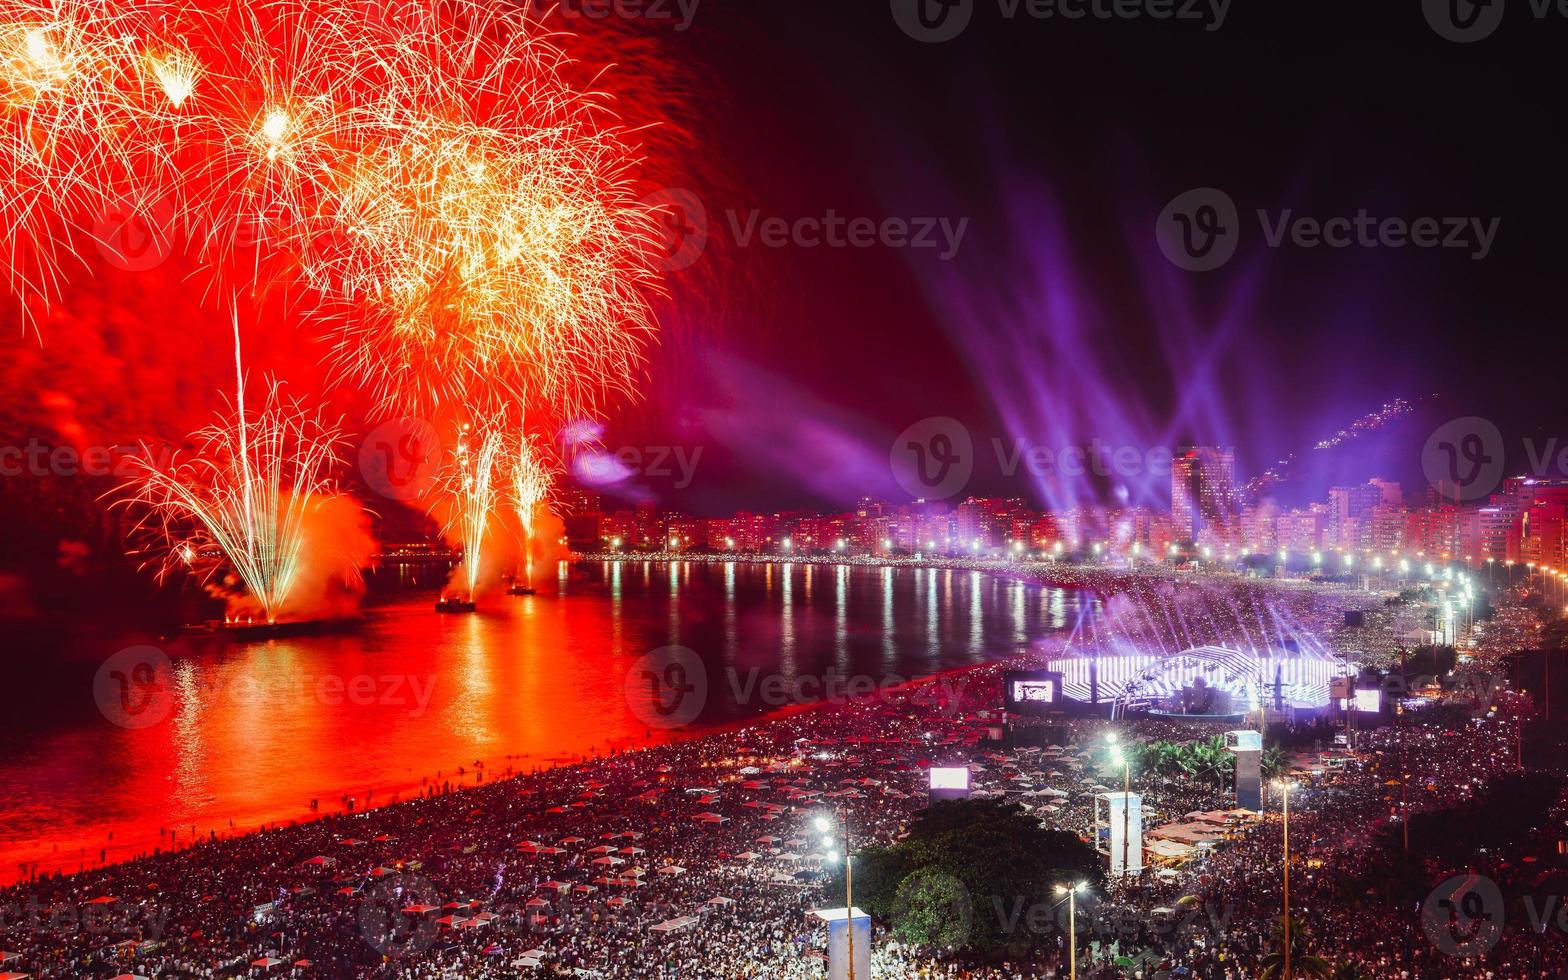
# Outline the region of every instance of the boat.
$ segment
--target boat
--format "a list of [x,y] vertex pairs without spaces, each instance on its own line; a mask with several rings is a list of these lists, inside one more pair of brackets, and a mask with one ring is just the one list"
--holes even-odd
[[208,620],[201,623],[184,625],[180,634],[188,636],[223,637],[242,640],[276,638],[316,634],[348,628],[348,623],[326,620],[283,621],[247,620]]
[[455,596],[442,596],[435,604],[435,608],[438,613],[456,614],[463,613],[473,613],[476,609],[476,603],[471,597]]
[[536,589],[530,586],[521,584],[514,584],[508,590],[508,595],[519,596],[530,596],[538,594]]

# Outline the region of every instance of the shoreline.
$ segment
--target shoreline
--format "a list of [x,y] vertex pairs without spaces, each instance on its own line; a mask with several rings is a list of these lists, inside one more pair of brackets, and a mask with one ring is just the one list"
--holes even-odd
[[[867,704],[933,685],[949,689],[943,680],[1020,662],[1018,654],[977,664],[964,664],[879,687],[870,693],[821,699],[777,706],[750,717],[705,724],[691,724],[669,729],[648,729],[652,737],[606,742],[606,750],[591,755],[538,757],[522,754],[501,757],[509,765],[495,771],[486,766],[483,777],[469,764],[431,774],[371,786],[376,802],[367,805],[359,796],[352,811],[343,806],[339,796],[318,797],[323,806],[313,811],[303,802],[288,815],[264,820],[235,819],[233,828],[210,837],[199,832],[218,828],[198,826],[198,833],[192,836],[187,827],[176,828],[183,837],[176,847],[166,838],[142,837],[119,839],[111,846],[97,842],[107,853],[107,860],[99,864],[78,844],[79,856],[70,862],[59,860],[67,853],[63,848],[50,860],[58,867],[45,869],[43,860],[23,862],[8,854],[0,864],[0,888],[23,887],[35,879],[21,875],[19,864],[39,864],[38,877],[60,875],[68,880],[80,874],[106,872],[135,861],[181,854],[198,845],[241,841],[264,834],[291,830],[328,820],[363,816],[424,798],[424,791],[452,783],[448,796],[471,793],[493,785],[550,772],[595,765],[611,759],[661,748],[731,735],[753,728],[779,723],[835,708]],[[69,862],[80,866],[69,870]]]
[[[160,853],[165,855],[214,840],[227,841],[318,822],[329,817],[357,816],[418,798],[424,792],[450,782],[453,792],[465,792],[530,773],[574,767],[674,743],[694,741],[791,718],[832,706],[875,699],[1005,664],[1038,666],[1050,657],[1034,645],[1039,637],[1030,637],[1028,646],[980,663],[968,663],[910,678],[850,698],[846,693],[768,708],[750,717],[673,729],[648,729],[648,737],[606,741],[603,750],[590,755],[504,755],[480,774],[467,762],[423,774],[412,774],[317,796],[323,805],[313,811],[306,802],[217,818],[203,827],[199,820],[193,836],[188,823],[178,829],[182,839],[177,847],[150,832],[129,839],[117,834],[111,846],[103,835],[90,842],[79,839],[57,844],[38,837],[32,851],[53,846],[53,851],[21,861],[18,850],[0,861],[0,887],[28,882],[19,864],[36,865],[39,874],[74,874],[101,870]],[[1242,582],[1266,589],[1271,585],[1326,588],[1330,592],[1341,591],[1337,585],[1296,580],[1256,579],[1178,571],[1153,565],[1146,569],[1106,568],[1051,562],[1017,563],[1003,560],[950,558],[937,561],[905,559],[847,560],[835,556],[653,555],[598,554],[577,556],[573,564],[600,562],[809,565],[895,569],[908,568],[975,572],[1005,580],[1084,591],[1091,599],[1102,600],[1140,581]],[[343,796],[356,800],[352,811],[344,806]],[[100,848],[108,853],[103,864],[95,861]],[[1095,584],[1081,581],[1086,574],[1102,579]],[[374,801],[366,806],[365,790]]]

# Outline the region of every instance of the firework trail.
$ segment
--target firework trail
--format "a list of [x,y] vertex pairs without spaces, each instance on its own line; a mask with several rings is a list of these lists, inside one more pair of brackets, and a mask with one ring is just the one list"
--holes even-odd
[[450,507],[446,527],[447,533],[458,541],[463,549],[462,575],[467,591],[465,598],[472,600],[476,594],[480,578],[482,555],[492,516],[500,499],[495,477],[504,449],[504,438],[499,425],[482,425],[476,432],[475,427],[464,425],[461,430],[443,481],[445,503]]
[[187,251],[237,291],[281,290],[327,325],[338,377],[370,389],[383,410],[428,415],[453,405],[488,414],[516,404],[546,404],[568,417],[595,413],[610,394],[630,393],[656,328],[648,297],[659,290],[657,208],[642,203],[632,178],[641,160],[632,138],[599,96],[574,87],[571,62],[534,21],[499,2],[432,4],[286,0],[213,10],[188,0],[109,3],[104,0],[0,0],[0,165],[10,177],[0,216],[11,243],[0,259],[14,290],[29,300],[59,295],[76,229],[110,214],[172,213],[185,223]]
[[511,464],[511,501],[523,531],[522,560],[526,584],[531,586],[532,540],[539,507],[548,499],[555,476],[555,469],[548,460],[547,451],[535,436],[524,434],[519,437],[517,450]]
[[297,401],[284,400],[278,384],[271,385],[261,410],[251,415],[246,407],[236,323],[236,413],[195,435],[199,447],[191,458],[171,460],[167,468],[157,467],[149,458],[131,460],[139,472],[117,491],[121,501],[144,511],[137,528],[155,532],[162,542],[161,576],[188,567],[210,583],[223,569],[232,568],[266,623],[275,622],[289,604],[304,561],[310,512],[323,500],[336,495],[331,473],[339,461],[340,432],[336,426],[304,411]]

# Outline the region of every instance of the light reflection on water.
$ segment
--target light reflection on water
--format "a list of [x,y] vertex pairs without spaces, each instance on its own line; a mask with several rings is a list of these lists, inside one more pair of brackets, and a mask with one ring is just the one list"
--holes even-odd
[[[558,593],[527,597],[490,595],[473,616],[436,615],[430,594],[402,594],[378,606],[352,631],[241,644],[191,639],[170,642],[174,707],[164,722],[137,730],[116,727],[98,714],[68,711],[0,739],[0,861],[0,880],[13,880],[22,861],[48,872],[96,863],[101,846],[118,858],[160,845],[160,827],[200,836],[309,816],[312,799],[328,812],[415,795],[432,780],[472,786],[480,761],[487,778],[667,738],[640,721],[625,705],[623,681],[638,656],[665,645],[688,646],[704,660],[712,680],[701,724],[718,724],[762,713],[776,706],[737,695],[753,669],[785,677],[863,674],[876,680],[903,679],[1010,655],[1044,632],[1070,623],[1081,599],[1071,592],[944,570],[854,566],[701,564],[629,561],[562,568]],[[76,655],[100,660],[115,651],[77,650]],[[63,696],[91,698],[91,691],[70,688]]]

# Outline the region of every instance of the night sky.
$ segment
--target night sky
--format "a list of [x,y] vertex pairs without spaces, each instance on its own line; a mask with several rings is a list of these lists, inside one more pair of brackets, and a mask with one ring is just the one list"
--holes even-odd
[[[788,3],[705,0],[688,32],[669,31],[667,45],[699,66],[701,131],[717,188],[695,187],[709,214],[710,247],[693,268],[677,274],[647,402],[617,416],[607,445],[704,447],[691,487],[653,476],[632,492],[700,510],[843,503],[864,491],[894,494],[885,457],[896,433],[929,415],[959,418],[978,442],[1159,445],[1192,441],[1236,446],[1244,477],[1398,397],[1430,400],[1400,459],[1365,468],[1409,470],[1431,425],[1468,413],[1495,418],[1511,443],[1561,430],[1559,288],[1565,196],[1553,56],[1568,39],[1568,21],[1515,15],[1485,42],[1460,46],[1436,35],[1415,3],[1236,4],[1216,32],[1194,22],[1005,19],[996,0],[979,0],[968,28],[956,41],[923,45],[902,34],[883,0]],[[1476,262],[1470,249],[1268,248],[1256,212],[1289,209],[1299,216],[1501,219],[1491,254]],[[941,216],[970,220],[957,257],[942,262],[938,249],[737,248],[733,225],[749,216],[820,217],[830,208],[845,216]],[[1196,187],[1221,188],[1237,203],[1242,235],[1234,260],[1215,272],[1177,270],[1156,249],[1154,222],[1171,198]],[[1029,492],[981,463],[972,491]]]
[[[686,31],[677,16],[600,20],[555,15],[581,70],[644,135],[647,162],[638,182],[658,198],[701,201],[707,247],[670,276],[641,399],[611,408],[601,443],[666,465],[617,484],[615,496],[704,513],[847,505],[863,494],[907,498],[888,465],[896,435],[932,416],[958,419],[979,451],[968,493],[1031,497],[1037,505],[1166,503],[1168,477],[1054,487],[1001,471],[994,448],[1101,446],[1148,451],[1191,443],[1235,446],[1243,480],[1399,397],[1418,408],[1396,431],[1345,452],[1283,502],[1311,500],[1328,483],[1388,475],[1422,492],[1420,447],[1436,426],[1466,414],[1497,420],[1514,463],[1524,464],[1524,441],[1568,433],[1568,414],[1555,396],[1564,353],[1560,325],[1564,198],[1558,55],[1568,38],[1568,19],[1511,11],[1493,37],[1463,46],[1438,36],[1416,2],[1234,4],[1217,31],[1206,21],[1005,18],[1012,0],[975,0],[968,29],[948,43],[922,44],[901,31],[887,0],[701,0]],[[233,386],[225,294],[181,255],[153,269],[109,269],[84,245],[87,267],[45,317],[11,331],[0,367],[0,427],[8,443],[179,441],[209,420]],[[1497,232],[1484,261],[1470,248],[1269,248],[1257,213],[1269,216],[1472,219]],[[321,325],[288,313],[280,290],[243,316],[246,363],[345,413],[352,439],[374,426],[354,390],[326,386]],[[1194,188],[1218,188],[1237,206],[1235,257],[1214,272],[1180,269],[1160,253],[1154,227],[1169,202]],[[767,246],[751,224],[827,217],[852,221],[940,219],[931,248]]]

